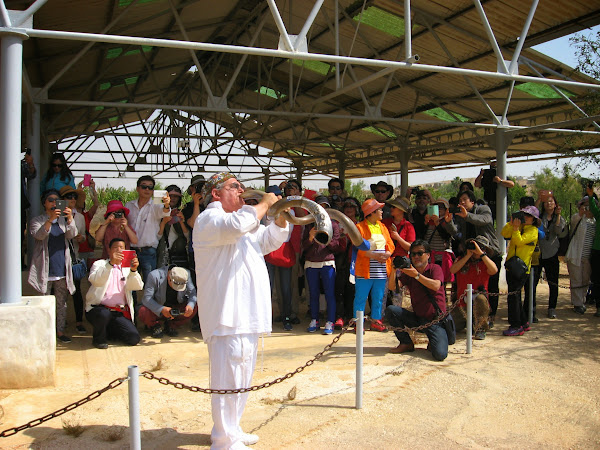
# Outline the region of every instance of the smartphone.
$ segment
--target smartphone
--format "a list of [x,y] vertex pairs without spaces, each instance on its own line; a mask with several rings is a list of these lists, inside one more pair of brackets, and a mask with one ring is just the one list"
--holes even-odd
[[84,174],[83,181],[83,186],[89,187],[90,186],[90,182],[92,177],[91,174]]
[[153,197],[153,203],[162,205],[163,203],[162,198],[167,195],[167,191],[165,190],[154,190]]
[[122,267],[131,267],[131,261],[137,256],[135,250],[123,250],[123,254]]
[[430,216],[439,216],[439,206],[437,205],[428,205],[427,208],[427,214]]
[[59,199],[60,200],[56,200],[55,206],[57,207],[55,208],[61,210],[61,216],[65,216],[66,215],[64,211],[67,206],[67,200],[63,200]]

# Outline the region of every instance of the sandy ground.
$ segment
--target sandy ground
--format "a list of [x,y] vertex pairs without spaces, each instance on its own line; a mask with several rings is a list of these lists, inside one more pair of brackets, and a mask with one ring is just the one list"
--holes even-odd
[[[348,333],[317,363],[285,382],[250,394],[242,424],[245,430],[261,436],[254,449],[345,448],[349,447],[412,448],[423,446],[438,448],[600,448],[600,318],[593,317],[593,307],[583,317],[570,311],[568,290],[560,289],[558,320],[544,319],[548,288],[544,283],[538,289],[540,323],[522,337],[501,337],[501,332],[506,326],[506,298],[502,296],[496,326],[484,341],[474,341],[472,354],[466,354],[465,334],[460,334],[446,361],[434,362],[426,348],[426,339],[420,338],[415,353],[394,356],[385,352],[398,343],[392,333],[366,332],[365,340],[363,409],[355,409],[355,336]],[[152,370],[162,358],[163,367],[155,374],[187,384],[208,387],[208,357],[200,334],[186,330],[179,337],[156,340],[143,333],[143,343],[133,348],[111,345],[108,350],[91,349],[91,335],[74,336],[71,344],[58,346],[55,387],[21,390],[0,390],[0,431],[23,424],[82,398],[116,378],[126,375],[128,365],[137,364],[141,370]],[[69,413],[0,441],[0,448],[72,449],[79,448],[129,448],[127,387],[126,383]],[[211,423],[209,395],[176,389],[141,377],[140,384],[142,447],[146,449],[209,448]],[[274,379],[304,364],[333,339],[329,336],[306,334],[306,322],[285,334],[278,323],[272,335],[264,339],[264,349],[260,350],[254,385]],[[67,434],[63,428],[65,422],[84,427],[78,438]]]

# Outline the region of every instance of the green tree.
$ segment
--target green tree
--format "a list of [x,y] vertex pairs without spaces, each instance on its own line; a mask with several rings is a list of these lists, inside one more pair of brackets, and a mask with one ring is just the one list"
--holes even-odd
[[507,190],[507,211],[508,215],[519,210],[520,199],[523,197],[528,195],[526,187],[519,185],[514,177],[508,176],[507,178],[515,183],[514,187]]
[[532,194],[537,200],[539,190],[548,190],[552,191],[558,203],[562,208],[562,215],[568,223],[570,219],[570,214],[574,214],[577,210],[577,202],[583,197],[583,185],[587,180],[575,173],[573,168],[566,163],[562,168],[562,176],[557,176],[553,170],[548,167],[544,167],[541,172],[534,172],[535,185]]

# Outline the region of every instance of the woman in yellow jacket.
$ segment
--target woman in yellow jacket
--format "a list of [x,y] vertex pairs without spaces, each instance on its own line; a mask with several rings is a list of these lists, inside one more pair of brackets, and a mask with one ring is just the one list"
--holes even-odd
[[[519,257],[526,265],[528,275],[531,268],[531,261],[538,239],[538,226],[540,225],[539,212],[535,206],[527,206],[521,209],[523,213],[524,221],[514,217],[512,220],[505,225],[502,231],[503,238],[510,238],[509,246],[507,256],[507,261],[511,258],[515,256]],[[506,336],[520,336],[531,329],[528,322],[521,298],[521,290],[528,277],[516,277],[507,270],[506,278],[507,276],[508,291],[513,293],[508,295],[508,314],[509,328],[502,333]]]
[[358,250],[355,261],[354,272],[356,284],[354,303],[354,314],[357,310],[364,311],[367,298],[371,292],[371,316],[372,320],[370,329],[374,331],[382,331],[386,330],[381,320],[382,316],[382,303],[386,288],[387,279],[391,272],[392,268],[390,257],[394,250],[394,245],[387,227],[381,222],[384,204],[372,199],[367,199],[361,206],[365,219],[357,225],[362,237],[370,243],[370,251]]

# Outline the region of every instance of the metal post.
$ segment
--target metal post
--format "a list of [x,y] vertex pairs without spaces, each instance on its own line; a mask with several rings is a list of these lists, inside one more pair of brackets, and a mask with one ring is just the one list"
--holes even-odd
[[472,349],[472,323],[473,301],[473,293],[472,284],[467,284],[467,298],[466,307],[467,311],[466,332],[467,335],[466,340],[466,353],[471,355]]
[[364,311],[356,311],[356,382],[356,390],[355,409],[362,409],[363,380],[363,347]]
[[[40,181],[43,174],[41,160],[41,155],[40,126],[41,122],[40,115],[40,105],[35,103],[30,106],[32,111],[30,116],[32,121],[30,128],[30,134],[28,137],[28,146],[32,151],[33,162],[37,171],[37,176],[28,182],[28,197],[31,205],[29,209],[28,220],[41,214],[40,191]],[[28,265],[30,264],[34,245],[34,238],[27,232],[27,251]]]
[[130,438],[130,449],[135,450],[141,450],[141,432],[140,425],[139,402],[139,375],[138,366],[134,365],[128,366],[128,384],[129,406]]
[[[529,277],[528,290],[529,288],[529,309],[528,320],[530,325],[533,324],[533,318],[534,310],[533,312],[534,306],[534,278],[535,278],[533,273],[534,269],[532,265],[531,267]],[[540,269],[541,271],[541,266]]]
[[399,156],[400,158],[401,184],[401,196],[406,196],[408,189],[408,165],[410,157],[410,151],[405,149],[401,151]]
[[411,60],[413,56],[412,53],[412,34],[411,13],[410,0],[404,0],[404,14],[405,36],[405,60],[407,61]]
[[[506,223],[507,213],[507,188],[499,185],[496,190],[496,233],[500,247],[501,253],[504,253],[506,249],[506,242],[500,232]],[[497,176],[504,180],[506,177],[507,151],[508,145],[510,138],[507,136],[505,128],[500,127],[495,130],[496,164]]]
[[[23,44],[23,40],[27,38],[26,34],[13,31],[2,31],[0,38],[0,141],[0,195],[5,199],[19,197],[21,190],[21,129]],[[21,215],[16,213],[7,214],[0,222],[0,244],[4,257],[0,258],[0,303],[15,303],[21,301],[22,294],[21,279],[21,253]]]

